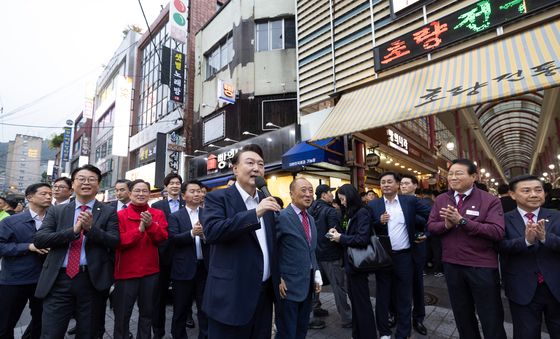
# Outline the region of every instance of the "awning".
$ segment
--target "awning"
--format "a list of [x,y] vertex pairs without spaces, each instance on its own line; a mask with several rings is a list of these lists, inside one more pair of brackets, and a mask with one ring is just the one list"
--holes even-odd
[[317,132],[311,139],[316,140],[353,133],[398,122],[483,103],[498,99],[549,88],[560,84],[560,21],[553,22],[495,42],[468,52],[392,78],[375,83],[369,86],[343,95],[333,110],[327,117]]
[[299,143],[294,146],[282,156],[282,167],[283,169],[314,164],[324,162],[341,166],[344,164],[343,146],[342,142],[338,139],[329,138],[329,139],[320,140],[312,143],[304,142]]

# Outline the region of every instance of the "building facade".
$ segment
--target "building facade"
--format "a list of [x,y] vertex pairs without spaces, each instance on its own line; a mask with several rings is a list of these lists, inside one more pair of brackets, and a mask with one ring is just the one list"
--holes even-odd
[[34,183],[40,182],[42,178],[41,163],[42,138],[32,136],[17,134],[15,140],[9,142],[8,149],[8,153],[6,169],[6,180],[8,188],[12,191],[23,193],[28,186]]
[[71,160],[70,173],[75,169],[89,163],[91,151],[92,123],[92,119],[85,118],[82,111],[75,119],[73,128],[74,130],[73,137],[72,156]]
[[[111,190],[117,180],[123,177],[127,168],[128,145],[130,132],[131,101],[132,95],[132,82],[135,77],[134,68],[135,57],[140,34],[132,30],[129,30],[97,81],[95,93],[91,139],[90,163],[95,165],[102,171],[102,180],[100,184],[100,191]],[[80,132],[80,136],[84,135]]]
[[[164,176],[170,171],[184,173],[184,161],[181,154],[189,145],[190,129],[192,125],[192,104],[194,72],[194,41],[191,37],[192,32],[197,30],[220,8],[221,2],[195,0],[188,2],[188,35],[186,44],[170,37],[170,33],[169,6],[162,11],[158,17],[150,26],[150,30],[140,38],[136,60],[136,77],[134,84],[133,108],[129,155],[129,170],[125,176],[130,179],[141,178],[150,182],[154,187],[162,188]],[[173,150],[169,149],[170,145],[175,146]]]
[[222,185],[231,173],[228,161],[244,143],[259,143],[266,153],[265,161],[278,170],[282,154],[291,148],[296,141],[297,105],[297,90],[294,1],[285,0],[272,2],[261,0],[232,0],[223,6],[220,10],[196,35],[196,70],[193,106],[194,112],[192,147],[189,154],[194,157],[189,164],[189,177],[208,181],[212,187]]
[[[303,120],[321,121],[308,129],[302,128],[302,136],[316,139],[343,136],[350,139],[346,151],[346,162],[352,166],[353,183],[362,189],[376,185],[370,178],[383,169],[418,175],[425,187],[440,184],[450,160],[457,157],[467,157],[475,160],[484,171],[481,181],[493,186],[521,173],[533,173],[557,166],[559,120],[557,99],[560,76],[556,70],[560,65],[558,55],[559,1],[533,0],[522,1],[498,0],[461,1],[339,0],[297,0],[297,17],[299,97]],[[377,160],[365,163],[368,156]]]

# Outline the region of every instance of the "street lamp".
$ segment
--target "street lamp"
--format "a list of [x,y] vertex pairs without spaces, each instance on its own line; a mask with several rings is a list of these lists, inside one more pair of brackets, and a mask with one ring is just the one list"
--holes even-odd
[[548,167],[551,171],[554,170],[555,166],[554,164],[549,164]]
[[281,127],[271,122],[267,122],[265,126],[268,127],[277,128],[275,129],[280,129]]
[[225,138],[224,141],[229,142],[237,143],[239,141],[229,138]]
[[446,144],[446,148],[450,151],[453,151],[455,148],[455,144],[453,142],[449,142]]
[[206,154],[209,152],[205,151],[196,149],[195,151],[194,149],[194,153],[199,153]]
[[242,131],[242,135],[259,136],[256,134],[248,131],[244,131],[243,133]]
[[212,144],[208,144],[207,147],[220,148],[222,147]]

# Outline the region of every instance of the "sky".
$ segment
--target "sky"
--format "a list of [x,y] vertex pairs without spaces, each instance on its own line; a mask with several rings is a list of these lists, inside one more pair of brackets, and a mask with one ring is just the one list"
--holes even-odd
[[[0,8],[0,143],[15,139],[15,134],[23,134],[47,138],[53,135],[62,133],[67,120],[74,120],[80,113],[84,106],[85,88],[87,82],[95,82],[121,42],[123,37],[122,31],[129,25],[136,25],[147,31],[146,24],[138,0],[97,0],[93,1],[75,0],[58,0],[54,1],[34,0],[1,0]],[[169,2],[164,0],[141,0],[149,24],[156,19],[161,10]]]

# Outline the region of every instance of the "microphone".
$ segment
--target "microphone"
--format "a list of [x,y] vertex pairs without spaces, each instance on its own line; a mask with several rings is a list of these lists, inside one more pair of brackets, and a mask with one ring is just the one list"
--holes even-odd
[[263,192],[266,197],[270,197],[272,196],[267,187],[267,185],[265,179],[261,176],[257,176],[259,177],[255,177],[255,183],[257,188],[262,192]]

